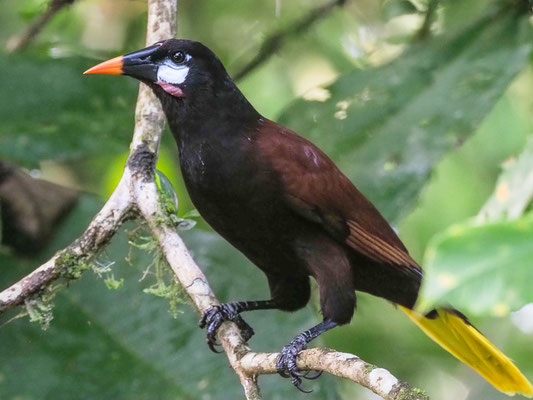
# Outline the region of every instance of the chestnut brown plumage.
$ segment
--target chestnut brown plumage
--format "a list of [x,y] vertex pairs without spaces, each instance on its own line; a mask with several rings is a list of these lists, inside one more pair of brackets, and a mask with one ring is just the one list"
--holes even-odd
[[440,308],[424,316],[411,311],[416,302],[422,277],[422,271],[395,233],[379,212],[320,149],[294,132],[261,116],[237,88],[214,53],[199,42],[171,39],[133,53],[107,61],[90,69],[86,73],[105,73],[130,75],[150,85],[162,103],[170,128],[177,142],[184,181],[195,207],[210,225],[266,274],[271,294],[270,300],[233,302],[210,308],[203,316],[200,326],[207,327],[207,340],[211,349],[215,350],[217,330],[225,320],[235,320],[247,340],[254,332],[239,315],[243,311],[274,308],[293,312],[305,306],[310,298],[310,277],[314,278],[319,288],[323,322],[296,336],[282,351],[277,363],[279,374],[289,378],[301,390],[301,378],[315,379],[318,374],[301,374],[296,365],[296,356],[313,339],[327,330],[351,320],[356,304],[356,291],[364,291],[399,304],[426,333],[458,358],[472,366],[499,389],[509,394],[517,392],[533,395],[533,389],[517,368],[470,324],[463,315],[451,309]]

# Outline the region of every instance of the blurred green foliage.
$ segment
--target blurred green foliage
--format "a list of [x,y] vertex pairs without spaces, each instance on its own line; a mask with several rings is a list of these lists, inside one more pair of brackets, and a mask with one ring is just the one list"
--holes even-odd
[[66,60],[37,60],[27,56],[1,55],[0,62],[2,95],[3,103],[0,109],[0,118],[3,122],[0,128],[0,157],[14,161],[22,165],[34,167],[42,160],[76,160],[104,153],[116,153],[128,143],[128,138],[133,127],[132,114],[134,107],[136,88],[135,83],[122,79],[97,80],[93,82],[79,75],[90,62],[73,58]]
[[526,16],[517,17],[516,13],[491,12],[473,23],[468,29],[412,46],[398,59],[380,68],[349,71],[325,89],[331,93],[325,102],[298,100],[282,116],[281,121],[306,134],[336,160],[343,171],[347,173],[389,219],[394,221],[409,211],[433,167],[443,154],[459,145],[474,132],[477,125],[499,98],[511,79],[524,68],[531,50],[531,30]]
[[514,221],[502,221],[480,225],[474,222],[454,225],[433,240],[427,250],[424,264],[429,277],[426,281],[423,297],[426,309],[434,304],[452,304],[468,314],[482,314],[491,313],[497,316],[505,315],[529,302],[533,302],[533,293],[529,284],[533,279],[533,270],[528,263],[533,257],[533,248],[530,241],[533,236],[533,217],[529,215]]
[[[529,244],[532,237],[528,175],[533,166],[527,139],[533,130],[533,74],[531,70],[531,22],[520,0],[449,0],[438,5],[426,39],[414,40],[426,17],[427,0],[349,1],[299,36],[289,38],[284,48],[238,84],[259,111],[297,130],[321,146],[393,223],[417,260],[423,260],[427,278],[421,305],[446,301],[468,313],[475,324],[533,379],[531,336],[513,325],[508,313],[533,300],[527,284],[533,278]],[[116,290],[109,290],[103,280],[88,272],[59,295],[54,310],[55,318],[46,332],[23,317],[0,327],[0,399],[235,399],[243,391],[224,357],[209,353],[192,308],[181,303],[175,320],[166,300],[145,293],[155,282],[152,269],[142,278],[153,256],[130,245],[122,232],[97,261],[111,268]],[[122,77],[82,77],[83,70],[100,60],[144,46],[145,2],[82,0],[58,14],[28,48],[19,54],[0,53],[0,158],[31,169],[47,179],[88,192],[56,233],[47,249],[34,258],[18,257],[0,248],[0,285],[4,288],[78,236],[120,178],[131,134],[137,83]],[[475,373],[448,355],[385,301],[361,294],[353,323],[325,334],[321,344],[355,353],[429,393],[432,399],[505,399]],[[240,70],[257,52],[266,37],[302,17],[317,4],[310,0],[243,2],[182,0],[178,14],[180,36],[203,41],[219,55],[231,73]],[[245,258],[202,224],[182,234],[221,301],[267,298],[266,280]],[[318,321],[316,294],[309,307],[297,313],[257,312],[245,316],[257,333],[250,343],[256,351],[276,351],[297,333]],[[301,398],[370,398],[365,389],[329,376],[308,384],[315,392],[305,397],[277,376],[261,376],[260,383],[266,399]],[[0,41],[7,42],[47,7],[44,0],[0,1]],[[175,143],[166,133],[159,168],[178,192],[180,217],[192,208],[177,170]],[[472,219],[482,208],[492,210],[491,219]],[[521,153],[519,160],[501,172],[502,162]],[[521,204],[509,221],[508,205]],[[16,311],[2,317],[1,324],[16,315]],[[508,185],[507,196],[502,197],[502,184]]]

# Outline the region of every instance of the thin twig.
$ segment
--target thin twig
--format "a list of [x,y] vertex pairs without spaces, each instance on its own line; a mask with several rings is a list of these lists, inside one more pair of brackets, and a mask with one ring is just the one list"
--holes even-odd
[[52,0],[44,13],[38,16],[23,32],[8,39],[6,45],[6,50],[9,52],[19,51],[26,47],[39,33],[50,20],[61,10],[65,7],[69,6],[75,2],[75,0]]
[[328,15],[334,8],[343,6],[348,0],[333,0],[328,3],[319,6],[312,10],[301,19],[274,33],[264,40],[256,56],[234,74],[233,75],[234,82],[243,78],[258,67],[265,62],[285,44],[285,42],[289,37],[298,35],[310,28],[314,24]]
[[[159,102],[148,87],[141,84],[136,108],[135,127],[129,155],[121,181],[104,207],[93,220],[84,234],[75,242],[25,278],[0,293],[0,313],[23,302],[34,294],[44,289],[63,274],[65,266],[59,261],[66,251],[86,259],[94,259],[117,231],[124,219],[130,215],[139,217],[147,223],[152,234],[156,238],[167,261],[184,289],[200,313],[219,303],[211,289],[205,276],[194,261],[176,230],[161,201],[154,178],[154,172],[165,119]],[[322,370],[357,382],[388,400],[410,399],[415,400],[427,400],[427,396],[399,381],[387,371],[364,362],[354,355],[318,348],[302,352],[298,358],[298,366],[303,370]],[[233,322],[226,322],[219,328],[218,337],[232,367],[240,379],[247,400],[262,400],[257,380],[257,375],[275,373],[275,362],[279,354],[253,353],[244,342],[239,330]],[[175,36],[176,0],[149,0],[147,44]]]
[[413,38],[413,41],[421,41],[425,39],[429,36],[431,27],[438,7],[439,0],[430,0],[428,4],[423,23],[422,25]]

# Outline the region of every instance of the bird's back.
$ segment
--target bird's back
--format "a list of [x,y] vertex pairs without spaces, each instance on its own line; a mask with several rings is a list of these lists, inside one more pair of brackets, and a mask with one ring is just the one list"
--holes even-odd
[[261,131],[257,144],[262,159],[268,160],[269,166],[277,180],[278,196],[284,199],[285,206],[307,223],[312,222],[317,228],[317,234],[323,234],[334,239],[343,250],[350,261],[355,288],[382,297],[410,308],[414,305],[419,290],[422,274],[420,267],[410,256],[405,247],[389,224],[378,211],[322,151],[309,141],[290,130],[274,122],[266,120],[262,122]]

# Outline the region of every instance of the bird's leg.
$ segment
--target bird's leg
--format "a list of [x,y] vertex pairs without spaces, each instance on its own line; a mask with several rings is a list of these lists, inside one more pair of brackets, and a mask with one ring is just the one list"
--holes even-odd
[[200,328],[207,327],[207,336],[206,340],[209,347],[213,352],[218,352],[215,347],[217,345],[216,336],[218,330],[224,321],[231,321],[235,322],[241,331],[244,340],[247,341],[253,336],[254,332],[252,328],[245,322],[239,314],[242,312],[263,309],[268,309],[277,308],[277,303],[272,300],[264,300],[262,301],[245,301],[225,303],[211,307],[205,312],[199,323]]
[[308,394],[311,391],[307,391],[301,387],[302,377],[309,379],[315,379],[319,377],[322,372],[317,372],[310,375],[310,373],[302,373],[297,366],[296,360],[297,356],[302,350],[306,349],[308,343],[323,333],[337,326],[337,323],[329,319],[324,319],[321,323],[302,333],[296,336],[288,345],[284,346],[277,361],[277,372],[283,377],[290,378],[292,383],[301,391]]

